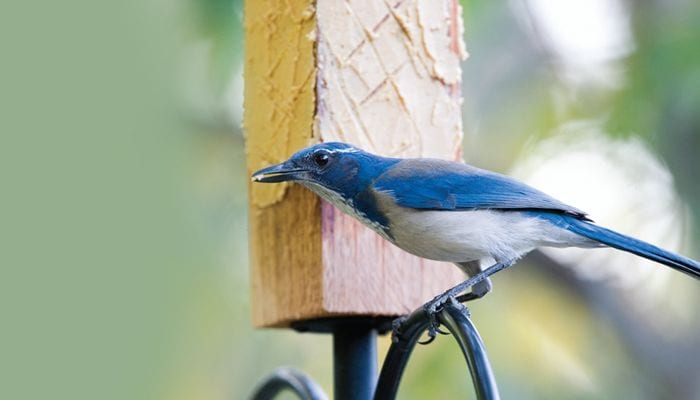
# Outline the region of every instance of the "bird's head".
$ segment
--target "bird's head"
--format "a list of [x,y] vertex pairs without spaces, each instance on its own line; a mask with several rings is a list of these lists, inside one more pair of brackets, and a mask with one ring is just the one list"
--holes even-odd
[[266,183],[290,181],[295,181],[306,186],[325,197],[331,192],[347,199],[362,190],[377,176],[383,171],[383,167],[393,160],[371,154],[345,143],[335,142],[314,145],[299,151],[286,161],[262,169],[254,173],[252,177],[253,181]]

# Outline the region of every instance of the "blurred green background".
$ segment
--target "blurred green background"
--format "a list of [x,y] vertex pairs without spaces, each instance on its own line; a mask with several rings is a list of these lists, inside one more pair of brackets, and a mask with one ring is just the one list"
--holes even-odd
[[[0,398],[245,399],[258,379],[278,365],[292,365],[307,371],[331,392],[331,344],[329,336],[250,328],[248,281],[246,196],[247,181],[242,128],[242,0],[163,0],[96,2],[70,0],[62,2],[6,2],[0,5],[0,171],[2,200],[0,210]],[[700,3],[682,0],[553,2],[516,0],[507,2],[463,1],[469,59],[464,64],[464,154],[469,163],[519,176],[586,210],[609,226],[643,237],[695,257],[700,257],[700,163],[696,158],[700,143]],[[583,398],[700,399],[700,287],[685,276],[636,262],[632,257],[612,258],[548,252],[528,259],[495,280],[495,292],[472,306],[473,318],[485,339],[504,399]],[[472,394],[461,356],[450,339],[441,338],[434,344],[417,350],[406,373],[400,399],[455,398]],[[382,356],[388,344],[386,337],[379,343]]]

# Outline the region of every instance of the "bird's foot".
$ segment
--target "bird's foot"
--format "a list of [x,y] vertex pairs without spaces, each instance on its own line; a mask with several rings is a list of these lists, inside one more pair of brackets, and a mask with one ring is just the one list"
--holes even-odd
[[407,321],[408,317],[404,315],[397,318],[392,321],[392,342],[394,343],[398,343],[401,339],[401,331],[402,325]]
[[[445,335],[449,333],[439,329],[439,322],[436,316],[427,312],[426,313],[425,304],[422,309],[429,320],[428,329],[427,327],[429,337],[424,341],[419,341],[418,344],[427,344],[433,341],[438,333]],[[409,316],[401,316],[392,321],[392,343],[399,343],[403,338],[403,333],[404,325],[409,320]],[[436,311],[439,312],[440,308]]]
[[456,306],[464,308],[468,314],[468,309],[461,303],[483,297],[484,294],[472,292],[460,295],[464,290],[477,284],[488,275],[482,272],[481,274],[461,283],[439,295],[423,305],[423,308],[429,320],[429,325],[427,329],[428,339],[418,343],[427,344],[433,341],[438,333],[443,334],[448,334],[439,329],[440,324],[438,320],[437,316],[441,311],[445,304],[450,303]]
[[437,316],[441,311],[446,303],[459,304],[457,299],[451,289],[450,290],[440,295],[423,305],[423,308],[429,320],[429,324],[427,330],[428,339],[417,343],[425,345],[428,344],[435,340],[437,334],[446,335],[450,333],[440,330],[440,323]]
[[[425,315],[428,319],[428,325],[427,330],[428,340],[418,343],[427,344],[433,341],[438,333],[443,334],[448,334],[439,329],[440,324],[438,318],[438,314],[448,302],[461,309],[468,315],[468,309],[461,303],[483,297],[490,289],[490,283],[478,285],[491,275],[512,265],[515,260],[510,260],[506,262],[497,263],[472,277],[441,294],[423,305],[422,310]],[[395,319],[392,325],[392,341],[396,343],[402,339],[402,331],[403,325],[409,318],[405,316]],[[471,287],[472,292],[459,295]],[[417,311],[410,316],[413,318]]]

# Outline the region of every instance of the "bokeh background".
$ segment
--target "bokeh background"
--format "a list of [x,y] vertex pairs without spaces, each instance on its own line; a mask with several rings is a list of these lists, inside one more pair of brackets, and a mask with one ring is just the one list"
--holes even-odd
[[[0,225],[0,398],[246,399],[257,380],[276,366],[289,365],[304,369],[331,393],[331,342],[328,336],[251,328],[248,280],[245,149],[242,116],[243,9],[241,0],[163,0],[96,2],[70,0],[61,2],[5,2],[0,7]],[[464,64],[464,152],[467,162],[514,175],[588,212],[600,223],[700,259],[700,81],[700,2],[680,0],[472,1],[463,1],[468,59]],[[472,306],[473,319],[483,335],[504,398],[607,399],[700,399],[700,287],[696,281],[631,257],[598,250],[537,253],[495,280],[495,292]],[[403,399],[460,398],[472,392],[461,356],[450,339],[440,338],[434,344],[416,349],[398,396]],[[382,356],[389,343],[385,337],[379,345]]]

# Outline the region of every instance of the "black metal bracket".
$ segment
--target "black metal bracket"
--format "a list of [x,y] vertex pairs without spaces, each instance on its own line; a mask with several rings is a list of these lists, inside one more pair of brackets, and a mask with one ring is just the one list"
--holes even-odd
[[[334,333],[334,390],[335,398],[341,400],[386,400],[395,399],[403,373],[413,350],[430,323],[428,313],[421,307],[406,317],[397,320],[392,343],[383,364],[378,380],[376,380],[376,334],[387,330],[387,319],[352,319],[334,318],[315,321],[297,326],[301,330],[310,330]],[[483,342],[475,327],[469,318],[469,311],[463,304],[453,301],[443,306],[437,315],[438,321],[447,328],[454,337],[465,357],[478,400],[496,400],[500,398],[497,386]],[[258,387],[251,398],[255,400],[271,399],[282,390],[288,389],[304,400],[326,399],[326,395],[311,379],[302,373],[287,369],[279,369],[265,379]]]
[[261,400],[270,400],[276,397],[280,393],[286,390],[296,394],[301,400],[326,400],[327,397],[321,388],[309,377],[303,373],[289,368],[283,367],[275,370],[262,380],[258,385],[251,397],[252,399]]
[[[438,315],[439,322],[447,328],[457,341],[466,359],[478,400],[494,400],[500,398],[496,382],[483,343],[475,327],[469,318],[468,308],[461,304],[454,301],[445,305]],[[393,338],[393,342],[384,361],[375,393],[374,399],[395,399],[401,379],[409,358],[419,339],[428,327],[430,322],[426,309],[419,308],[399,323]]]

